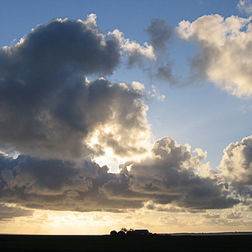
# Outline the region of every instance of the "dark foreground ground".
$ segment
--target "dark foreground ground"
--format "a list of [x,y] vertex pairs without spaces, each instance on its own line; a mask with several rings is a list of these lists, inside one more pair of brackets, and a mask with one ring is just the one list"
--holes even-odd
[[210,236],[198,235],[183,235],[179,236],[161,235],[142,236],[132,237],[127,237],[95,236],[49,236],[45,235],[41,236],[37,235],[0,235],[0,251],[43,251],[54,252],[61,251],[66,252],[73,251],[77,252],[82,251],[117,251],[119,252],[130,251],[189,251],[245,251],[252,252],[252,235],[214,235]]

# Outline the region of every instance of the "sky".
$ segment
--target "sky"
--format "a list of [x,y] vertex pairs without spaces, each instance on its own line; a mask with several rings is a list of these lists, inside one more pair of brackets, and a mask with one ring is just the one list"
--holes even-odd
[[27,234],[105,234],[122,228],[147,229],[154,233],[252,231],[252,137],[251,133],[252,117],[252,0],[189,0],[93,1],[27,1],[2,0],[0,12],[0,220],[0,233]]

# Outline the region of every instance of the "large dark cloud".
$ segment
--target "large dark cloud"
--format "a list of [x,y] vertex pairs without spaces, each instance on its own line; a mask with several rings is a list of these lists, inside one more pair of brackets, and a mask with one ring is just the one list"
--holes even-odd
[[[34,29],[18,43],[12,47],[6,47],[1,52],[1,57],[6,62],[1,61],[1,69],[5,71],[5,76],[11,77],[11,73],[20,78],[20,82],[25,81],[25,84],[29,84],[27,79],[30,79],[33,71],[35,71],[33,75],[37,75],[38,71],[42,73],[53,74],[55,77],[55,71],[61,70],[59,73],[69,72],[81,70],[84,74],[101,73],[111,73],[118,64],[120,59],[120,54],[118,41],[112,37],[107,38],[104,34],[98,32],[98,28],[88,23],[88,21],[63,19],[55,19],[45,25],[39,25]],[[51,83],[47,85],[53,85]],[[2,70],[1,75],[3,74]]]
[[134,162],[121,167],[121,172],[118,174],[109,173],[106,166],[102,167],[91,161],[84,161],[79,163],[59,160],[44,160],[27,156],[19,156],[16,160],[2,155],[0,157],[0,201],[7,203],[16,203],[27,207],[43,209],[61,210],[84,211],[102,210],[105,211],[118,211],[139,208],[143,206],[145,202],[151,201],[157,204],[165,204],[169,203],[192,210],[195,209],[212,209],[227,208],[239,203],[239,200],[232,198],[228,193],[224,185],[216,179],[199,176],[196,171],[201,169],[200,164],[202,159],[202,155],[198,154],[193,155],[186,146],[176,144],[171,138],[164,138],[155,143],[153,150],[153,156],[139,162]]
[[[89,17],[88,21],[62,19],[56,19],[45,25],[40,25],[13,47],[4,47],[0,52],[0,148],[6,151],[17,151],[21,153],[47,158],[59,158],[70,159],[79,158],[94,153],[102,152],[105,148],[97,145],[95,150],[91,150],[87,143],[87,139],[97,127],[109,124],[115,127],[108,135],[101,131],[103,143],[115,150],[116,154],[132,152],[144,152],[143,148],[138,149],[135,144],[136,138],[129,138],[131,131],[146,130],[145,123],[145,107],[141,101],[141,94],[123,85],[113,84],[103,79],[89,82],[85,79],[86,75],[111,73],[119,62],[121,53],[118,40],[112,36],[107,37],[99,32],[94,22]],[[121,137],[121,144],[117,142],[116,137]]]
[[[185,207],[199,209],[206,209],[227,208],[239,202],[228,195],[223,184],[221,184],[215,179],[201,176],[197,174],[197,170],[201,169],[201,163],[202,155],[199,154],[193,155],[189,149],[185,146],[176,144],[176,142],[169,138],[163,138],[155,143],[152,151],[153,151],[154,156],[138,163],[131,164],[130,172],[124,171],[127,175],[129,180],[128,183],[129,189],[141,196],[162,204],[171,203]],[[109,182],[109,187],[105,186],[106,189],[112,194],[116,195],[118,184],[114,184],[115,188],[112,187],[112,182]],[[128,197],[127,190],[124,196],[126,198]]]
[[129,199],[122,201],[123,200],[108,199],[101,188],[108,182],[115,179],[118,175],[112,173],[108,173],[108,167],[101,167],[90,161],[85,161],[78,164],[74,162],[55,160],[43,160],[36,158],[32,158],[28,156],[20,156],[16,159],[7,158],[1,155],[0,162],[0,201],[10,203],[17,203],[26,207],[41,209],[61,210],[84,211],[104,210],[105,211],[118,211],[118,209],[124,209],[140,207],[142,201]]

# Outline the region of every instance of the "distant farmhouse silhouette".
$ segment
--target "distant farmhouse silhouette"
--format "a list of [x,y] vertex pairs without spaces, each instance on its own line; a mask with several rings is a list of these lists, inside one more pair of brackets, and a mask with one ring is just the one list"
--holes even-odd
[[112,230],[110,233],[110,234],[112,237],[116,237],[133,236],[147,236],[153,234],[146,229],[137,229],[135,230],[131,229],[127,230],[126,228],[122,228],[118,233],[116,230]]

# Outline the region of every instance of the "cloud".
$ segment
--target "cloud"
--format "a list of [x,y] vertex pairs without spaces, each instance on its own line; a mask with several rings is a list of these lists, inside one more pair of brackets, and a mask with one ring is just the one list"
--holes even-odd
[[156,77],[160,80],[167,81],[172,84],[174,85],[178,85],[179,83],[177,79],[175,77],[173,73],[172,66],[173,65],[169,62],[164,64],[163,63],[158,66],[157,69],[155,76]]
[[157,89],[155,85],[152,85],[151,87],[151,91],[150,89],[147,93],[148,94],[150,98],[155,98],[160,101],[164,101],[166,97],[164,94],[160,94],[160,93]]
[[252,195],[252,136],[247,136],[249,137],[244,138],[239,142],[231,143],[224,149],[224,153],[220,164],[218,168],[222,171],[223,180],[228,183],[233,189],[237,191],[242,195],[251,199]]
[[[9,64],[3,65],[7,71],[10,70],[6,67],[17,67],[17,65],[24,64],[23,69],[16,69],[16,73],[19,78],[23,77],[19,71],[26,70],[24,75],[30,73],[31,70],[46,70],[48,74],[61,69],[65,71],[82,70],[85,74],[100,73],[111,73],[118,64],[120,59],[119,44],[115,39],[106,37],[105,35],[99,32],[95,22],[95,18],[94,14],[91,14],[86,21],[81,20],[59,19],[52,20],[52,21],[45,25],[39,25],[23,38],[14,47],[4,47],[0,56],[5,58]],[[27,66],[29,69],[25,70]]]
[[156,60],[153,65],[152,69],[147,69],[148,73],[152,76],[150,77],[153,78],[176,85],[178,84],[178,80],[175,77],[173,71],[173,65],[169,58],[169,55],[167,45],[171,43],[173,39],[174,35],[174,31],[172,26],[166,23],[165,19],[152,19],[150,24],[146,31],[150,38],[150,43],[154,50],[156,56]]
[[169,43],[171,40],[173,32],[173,28],[168,24],[167,24],[165,20],[161,19],[152,19],[150,26],[146,29],[147,34],[150,36],[150,40],[152,47],[153,45],[154,50],[161,50],[165,48],[166,43]]
[[[111,73],[119,63],[121,56],[120,44],[115,37],[105,35],[99,32],[96,23],[96,16],[92,13],[86,21],[81,20],[55,19],[45,25],[40,25],[14,46],[5,47],[0,50],[0,149],[8,153],[15,151],[42,158],[73,159],[83,158],[92,155],[102,155],[108,147],[117,155],[122,156],[146,152],[146,148],[137,144],[147,138],[148,127],[146,120],[146,112],[147,108],[141,101],[142,93],[126,85],[111,83],[103,78],[88,82],[86,76],[92,74],[92,76]],[[91,142],[96,138],[95,145]],[[137,133],[141,131],[142,135]]]
[[113,32],[109,32],[109,36],[110,35],[115,38],[119,43],[122,50],[124,52],[128,55],[128,65],[131,66],[135,63],[141,64],[144,58],[148,59],[149,60],[156,60],[156,58],[153,47],[146,42],[145,42],[143,46],[136,42],[124,37],[124,34],[117,29],[116,28]]
[[[206,153],[199,149],[192,152],[189,145],[179,145],[173,139],[166,137],[157,141],[151,150],[150,145],[151,134],[146,115],[148,107],[142,102],[144,85],[134,81],[130,86],[123,83],[112,83],[101,76],[109,74],[117,67],[124,52],[128,53],[130,65],[145,58],[155,60],[154,48],[146,43],[143,47],[137,43],[126,38],[117,30],[107,36],[99,32],[96,22],[96,17],[93,13],[85,20],[55,19],[45,25],[40,25],[15,45],[4,47],[0,51],[0,202],[17,204],[27,208],[78,211],[109,211],[113,212],[139,208],[150,201],[161,211],[168,209],[167,204],[192,210],[228,208],[240,202],[226,188],[224,183],[209,171],[208,166],[204,161]],[[127,162],[121,166],[118,174],[110,173],[107,166],[100,166],[93,161],[102,156],[125,158]],[[168,38],[157,31],[155,37],[153,29],[167,27],[163,22],[154,21],[151,25],[152,42],[157,50],[162,50]],[[164,99],[153,85],[151,95]],[[21,154],[16,159],[10,158],[7,154],[17,152]],[[97,78],[89,82],[87,75]],[[17,215],[22,213],[17,208]],[[163,33],[169,32],[165,28]]]
[[191,61],[192,68],[196,71],[197,76],[212,82],[217,86],[238,97],[252,95],[252,74],[251,69],[252,59],[251,55],[252,35],[252,30],[251,17],[247,18],[243,18],[232,16],[225,19],[219,15],[207,15],[199,18],[193,22],[185,21],[180,21],[177,31],[182,38],[189,41],[194,42],[199,46],[199,52]]
[[33,211],[31,210],[27,210],[16,206],[12,206],[9,204],[4,204],[0,203],[0,221],[2,221],[10,219],[16,217],[27,216],[32,215]]
[[175,207],[169,204],[156,204],[152,201],[148,201],[144,204],[144,208],[148,210],[150,210],[162,212],[177,213],[182,212],[186,212],[186,209],[184,208]]
[[240,0],[238,4],[237,5],[238,10],[247,14],[251,14],[252,12],[252,4],[251,0]]
[[136,90],[140,91],[145,89],[145,88],[144,84],[141,83],[137,81],[133,81],[131,84],[132,88],[135,90]]
[[[171,203],[181,207],[196,209],[206,209],[227,208],[239,202],[239,201],[228,196],[224,186],[215,179],[201,177],[196,170],[201,170],[204,166],[201,161],[202,157],[199,151],[193,155],[188,146],[180,145],[170,138],[166,137],[156,142],[152,150],[154,156],[138,162],[130,163],[125,165],[121,172],[120,177],[116,177],[104,185],[104,189],[109,198],[119,199],[120,198],[125,200],[130,198],[141,199],[145,201],[150,200],[159,204],[166,204]],[[118,189],[123,188],[123,190]]]
[[7,158],[1,155],[0,162],[0,199],[2,202],[15,203],[30,208],[56,210],[83,211],[118,211],[118,209],[124,209],[140,207],[142,202],[135,200],[124,201],[118,200],[112,200],[108,199],[101,189],[104,184],[114,178],[117,174],[108,173],[108,167],[99,167],[96,163],[87,160],[80,163],[58,160],[43,160],[22,155],[15,159]]
[[140,208],[147,202],[153,202],[153,207],[159,211],[170,211],[173,205],[191,210],[215,209],[228,208],[240,202],[236,199],[231,197],[223,184],[215,178],[202,177],[198,171],[205,168],[203,161],[205,156],[198,150],[192,154],[188,145],[180,145],[170,138],[164,138],[157,141],[154,145],[151,156],[141,161],[129,162],[122,166],[119,174],[110,173],[107,166],[101,167],[94,162],[87,160],[80,162],[66,161],[53,159],[47,160],[22,155],[15,159],[0,155],[0,202],[15,203],[29,208],[58,210],[81,211],[122,211]]

